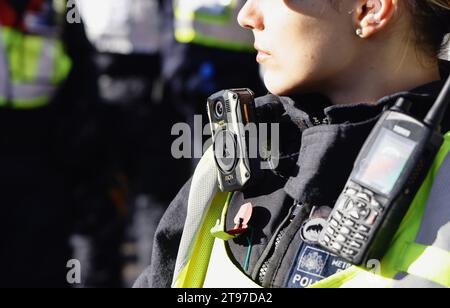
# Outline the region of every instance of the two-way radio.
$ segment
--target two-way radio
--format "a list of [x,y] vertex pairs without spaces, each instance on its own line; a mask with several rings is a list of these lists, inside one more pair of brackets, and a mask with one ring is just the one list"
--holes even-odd
[[437,100],[424,120],[420,121],[409,115],[411,103],[404,98],[400,98],[394,107],[384,113],[367,140],[360,153],[355,163],[354,168],[343,192],[338,200],[328,221],[328,225],[320,235],[319,242],[322,247],[356,265],[361,265],[372,259],[379,260],[383,257],[427,174],[443,142],[440,126],[450,101],[450,77]]

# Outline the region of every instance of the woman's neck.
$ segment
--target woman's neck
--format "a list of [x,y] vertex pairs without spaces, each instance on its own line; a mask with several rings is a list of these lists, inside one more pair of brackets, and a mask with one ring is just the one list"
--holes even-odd
[[373,55],[348,70],[350,73],[346,74],[342,74],[342,78],[336,79],[331,82],[326,94],[334,104],[375,103],[381,98],[398,92],[410,90],[427,83],[440,79],[438,60],[428,60],[419,61],[415,50],[409,50],[402,58],[398,59],[398,55],[387,55],[381,56]]

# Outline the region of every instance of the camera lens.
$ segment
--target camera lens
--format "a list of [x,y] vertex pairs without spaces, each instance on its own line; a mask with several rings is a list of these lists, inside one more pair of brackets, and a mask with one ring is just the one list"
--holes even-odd
[[224,115],[224,105],[221,101],[217,101],[215,105],[215,115],[217,119],[222,119]]

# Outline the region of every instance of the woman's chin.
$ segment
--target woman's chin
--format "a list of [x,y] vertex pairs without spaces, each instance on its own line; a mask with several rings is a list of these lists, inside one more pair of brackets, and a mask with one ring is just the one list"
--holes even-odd
[[275,75],[268,72],[265,72],[264,77],[264,82],[266,87],[269,91],[271,93],[275,95],[285,95],[285,84],[280,76]]
[[294,93],[294,85],[290,86],[290,83],[284,82],[283,78],[278,76],[268,77],[270,76],[266,75],[264,77],[264,81],[265,85],[269,92],[275,95],[284,96],[286,96]]
[[314,84],[311,83],[311,79],[309,75],[304,71],[299,71],[295,74],[290,74],[288,77],[288,74],[274,73],[266,71],[263,77],[265,85],[269,92],[275,95],[284,96],[296,95],[304,92],[309,91],[314,89]]

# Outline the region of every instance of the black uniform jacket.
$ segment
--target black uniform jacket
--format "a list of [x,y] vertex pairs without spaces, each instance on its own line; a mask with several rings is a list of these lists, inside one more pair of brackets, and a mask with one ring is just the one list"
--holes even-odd
[[[268,172],[254,185],[242,192],[235,193],[230,204],[227,222],[227,229],[233,229],[234,224],[233,220],[241,205],[251,201],[255,209],[250,223],[253,229],[252,249],[246,274],[264,287],[287,287],[302,243],[298,234],[303,223],[308,218],[313,207],[333,206],[344,187],[363,144],[385,108],[393,105],[400,96],[406,97],[413,101],[413,113],[416,117],[423,118],[434,102],[443,86],[444,80],[427,84],[407,92],[398,93],[383,98],[376,104],[333,105],[323,97],[316,95],[307,95],[296,98],[278,97],[270,95],[257,99],[257,103],[262,104],[276,100],[283,104],[285,111],[281,119],[281,146],[282,158],[276,172]],[[186,215],[190,185],[189,181],[174,200],[161,221],[155,239],[151,266],[141,276],[136,283],[135,287],[170,287]],[[228,242],[230,252],[243,271],[249,249],[247,237],[242,236]],[[290,222],[286,224],[296,204],[301,204],[302,211]],[[450,130],[450,114],[447,112],[442,129],[445,133]]]

